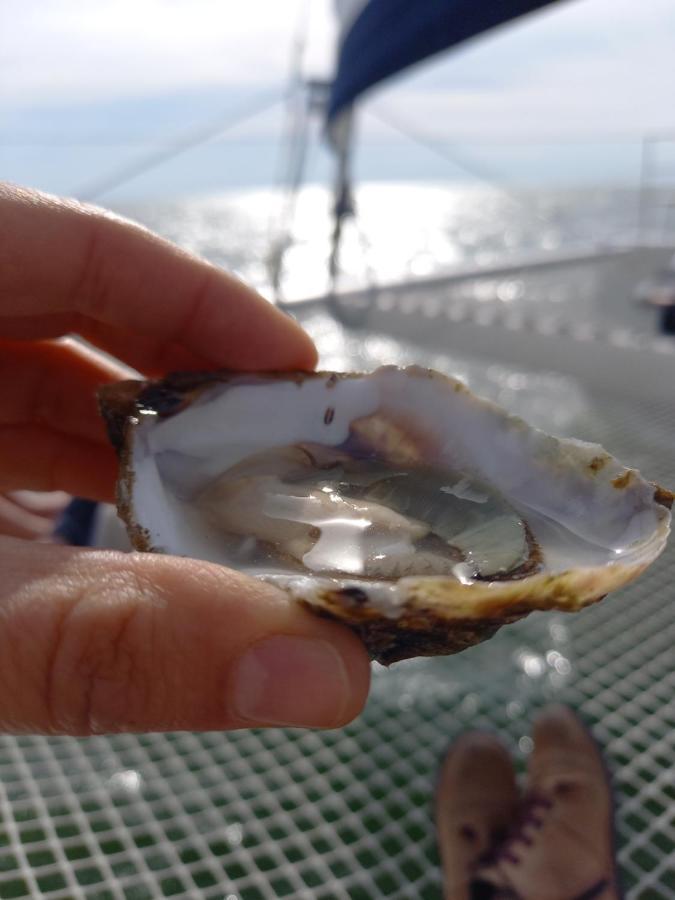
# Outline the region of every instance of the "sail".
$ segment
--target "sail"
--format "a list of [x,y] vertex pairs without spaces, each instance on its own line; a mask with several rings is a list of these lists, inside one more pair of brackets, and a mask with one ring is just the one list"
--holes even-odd
[[336,10],[341,23],[340,43],[337,70],[332,86],[327,109],[327,121],[330,126],[339,114],[352,104],[355,99],[370,87],[413,64],[506,22],[561,0],[336,0]]

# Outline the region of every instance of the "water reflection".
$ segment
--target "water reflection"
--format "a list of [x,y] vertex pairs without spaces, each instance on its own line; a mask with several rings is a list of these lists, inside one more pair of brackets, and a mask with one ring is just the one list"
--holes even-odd
[[117,795],[136,796],[141,792],[143,781],[142,775],[139,771],[132,769],[124,769],[113,773],[107,780],[107,784],[111,793]]
[[524,708],[522,704],[518,701],[514,700],[509,702],[506,707],[506,711],[508,718],[516,720],[522,716],[524,712]]
[[518,748],[522,754],[527,755],[531,753],[534,747],[534,743],[532,739],[529,735],[524,735],[519,738],[518,744]]
[[419,346],[411,342],[368,332],[358,334],[339,324],[331,315],[303,310],[298,315],[299,322],[310,334],[318,349],[321,369],[340,371],[367,371],[385,364],[404,366],[414,364],[430,367],[463,381],[476,393],[490,399],[545,431],[562,436],[583,434],[588,440],[596,437],[596,417],[592,405],[581,386],[574,378],[553,373],[527,372],[509,366],[493,364],[488,366],[471,359],[430,351],[429,346]]
[[553,643],[558,645],[566,643],[569,639],[569,631],[566,625],[565,626],[562,622],[554,621],[549,624],[549,632]]
[[546,660],[549,666],[553,668],[559,675],[569,675],[572,670],[571,664],[567,658],[563,656],[557,651],[551,649],[546,655]]
[[243,826],[239,823],[232,823],[225,828],[224,834],[225,838],[231,847],[237,847],[243,842]]
[[515,664],[530,678],[539,678],[546,672],[546,661],[538,654],[524,650],[518,650],[515,655]]
[[523,687],[526,688],[527,684],[541,683],[542,688],[549,688],[557,691],[564,687],[573,673],[573,667],[569,658],[561,653],[558,649],[551,649],[538,653],[528,648],[520,648],[513,654],[513,661],[516,667],[521,671],[524,682]]

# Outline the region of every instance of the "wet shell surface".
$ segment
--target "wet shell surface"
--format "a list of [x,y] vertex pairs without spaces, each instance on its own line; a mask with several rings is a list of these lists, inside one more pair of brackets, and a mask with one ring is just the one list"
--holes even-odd
[[100,399],[110,435],[121,457],[117,504],[135,549],[201,558],[238,569],[275,584],[314,611],[346,623],[361,635],[374,658],[386,664],[409,656],[454,653],[491,636],[501,626],[538,609],[578,610],[637,577],[662,551],[667,540],[673,495],[618,462],[598,445],[551,437],[471,393],[461,382],[422,368],[384,367],[368,374],[263,374],[217,373],[177,374],[159,382],[125,382],[103,388]]

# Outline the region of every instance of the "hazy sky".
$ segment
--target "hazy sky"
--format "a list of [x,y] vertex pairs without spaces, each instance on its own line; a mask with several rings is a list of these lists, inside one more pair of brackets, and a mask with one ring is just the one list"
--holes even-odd
[[[333,65],[335,27],[329,0],[0,0],[0,177],[59,191],[73,191],[191,130],[263,105],[282,94],[288,81],[292,45],[299,21],[306,21],[305,72],[328,77]],[[469,168],[494,170],[495,176],[515,180],[528,176],[583,181],[601,177],[627,181],[637,174],[639,140],[645,131],[675,131],[675,2],[668,0],[569,0],[453,52],[436,58],[371,93],[361,110],[359,166],[364,177],[458,177],[463,171],[402,136],[385,122],[394,120],[423,138],[451,144]],[[226,136],[129,183],[124,196],[176,193],[268,182],[274,177],[283,112],[279,107],[249,120]],[[320,177],[327,167],[321,151],[314,156],[309,176]]]

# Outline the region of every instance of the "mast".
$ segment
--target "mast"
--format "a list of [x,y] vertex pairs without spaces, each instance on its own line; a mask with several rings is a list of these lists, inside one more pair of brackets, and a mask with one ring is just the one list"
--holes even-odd
[[333,192],[333,228],[331,238],[331,247],[328,264],[330,283],[330,293],[335,294],[337,287],[337,281],[340,269],[339,255],[343,226],[346,220],[355,215],[355,203],[353,194],[351,164],[352,158],[354,113],[351,109],[338,122],[331,136],[331,140],[336,156],[336,171]]
[[[312,115],[319,114],[324,122],[326,137],[335,155],[335,175],[333,187],[333,223],[328,268],[331,294],[335,295],[340,271],[340,250],[345,222],[355,216],[352,176],[355,104],[362,94],[389,77],[429,57],[512,20],[562,0],[500,0],[496,2],[477,3],[471,0],[333,0],[339,25],[337,63],[334,78],[329,82],[302,78],[301,51],[297,51],[294,74],[300,97],[291,107],[288,143],[287,190],[279,235],[272,245],[268,265],[276,303],[283,304],[283,260],[292,240],[292,224],[298,195],[304,179]],[[299,45],[304,49],[304,36]]]
[[340,27],[337,64],[325,110],[326,133],[336,158],[332,242],[329,265],[332,292],[335,292],[339,266],[340,244],[345,220],[355,215],[351,173],[354,133],[355,102],[367,91],[382,81],[417,63],[507,22],[561,0],[503,0],[477,3],[473,0],[339,0],[333,0]]

